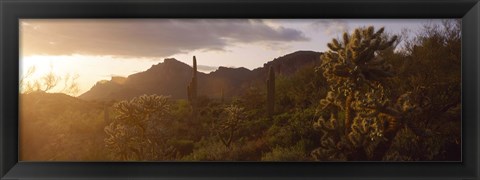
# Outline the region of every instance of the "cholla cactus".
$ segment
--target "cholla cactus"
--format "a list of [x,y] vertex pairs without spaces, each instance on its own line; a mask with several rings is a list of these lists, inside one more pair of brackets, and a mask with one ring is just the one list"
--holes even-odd
[[165,142],[166,140],[164,136],[166,129],[160,124],[168,118],[169,109],[168,98],[163,96],[151,95],[150,96],[144,95],[143,96],[137,97],[129,101],[123,101],[114,105],[115,117],[104,129],[107,135],[105,142],[106,148],[112,152],[114,160],[157,160],[168,159],[174,152],[171,147],[168,147]]
[[[345,123],[346,127],[350,126],[355,115],[351,105],[355,101],[354,96],[354,92],[360,89],[364,89],[368,86],[372,87],[374,82],[380,81],[387,77],[392,77],[394,74],[390,71],[391,67],[383,58],[377,55],[379,51],[385,50],[393,45],[397,38],[396,36],[390,39],[386,39],[382,34],[385,28],[382,28],[375,33],[373,27],[369,27],[364,29],[356,29],[352,35],[343,34],[343,42],[341,43],[334,38],[331,43],[328,43],[329,51],[322,55],[322,67],[324,67],[324,75],[335,93],[343,94],[345,102],[343,106],[345,113]],[[348,127],[344,133],[349,133]]]
[[320,141],[320,147],[312,151],[311,155],[317,160],[325,161],[340,160],[347,160],[347,155],[343,152],[346,152],[347,147],[345,142],[346,142],[345,136],[343,136],[337,131],[341,128],[338,122],[337,117],[335,113],[331,113],[330,119],[326,120],[321,117],[314,123],[314,128],[322,133]]
[[230,147],[231,143],[236,139],[238,135],[237,135],[243,125],[243,120],[245,119],[245,115],[244,108],[239,107],[235,105],[230,105],[224,109],[224,112],[222,118],[218,123],[218,125],[216,125],[214,130],[221,141],[226,147]]
[[[323,133],[321,140],[322,145],[311,153],[317,160],[363,160],[372,159],[377,150],[377,146],[385,141],[391,141],[385,137],[385,128],[384,124],[389,124],[393,126],[393,122],[399,118],[381,111],[382,108],[390,106],[389,91],[384,88],[382,84],[384,79],[395,76],[390,66],[378,53],[391,47],[398,37],[387,38],[383,35],[384,27],[375,32],[373,27],[356,29],[351,35],[344,33],[342,43],[335,39],[328,43],[329,50],[321,56],[322,62],[323,74],[329,84],[330,90],[327,94],[327,97],[320,102],[320,110],[330,112],[331,115],[329,120],[320,119],[314,126]],[[339,114],[344,114],[343,118],[339,120]]]

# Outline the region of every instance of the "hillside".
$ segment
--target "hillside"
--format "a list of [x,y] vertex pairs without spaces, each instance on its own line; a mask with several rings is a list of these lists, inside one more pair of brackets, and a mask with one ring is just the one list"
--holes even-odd
[[101,159],[93,149],[101,149],[103,146],[103,139],[104,137],[103,128],[105,124],[103,117],[103,105],[96,103],[86,101],[60,93],[33,92],[28,94],[21,94],[19,98],[20,104],[19,116],[21,120],[19,123],[19,141],[21,150],[19,154],[21,159],[32,160],[45,160],[44,157],[49,157],[49,160],[75,160],[81,158]]

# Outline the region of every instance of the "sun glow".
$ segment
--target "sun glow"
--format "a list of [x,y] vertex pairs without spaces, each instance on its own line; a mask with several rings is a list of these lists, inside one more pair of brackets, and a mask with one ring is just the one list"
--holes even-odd
[[[143,71],[152,65],[158,63],[157,61],[147,59],[139,61],[139,58],[120,58],[109,56],[91,56],[75,54],[73,55],[51,56],[45,55],[36,55],[23,57],[20,61],[20,70],[19,75],[20,79],[24,78],[24,83],[40,80],[47,74],[51,72],[60,78],[59,84],[49,92],[58,92],[64,88],[64,81],[67,76],[72,76],[79,75],[77,82],[79,86],[79,95],[88,90],[98,81],[103,80],[108,80],[113,76],[127,76],[136,72]],[[30,68],[34,68],[34,73],[28,74]]]

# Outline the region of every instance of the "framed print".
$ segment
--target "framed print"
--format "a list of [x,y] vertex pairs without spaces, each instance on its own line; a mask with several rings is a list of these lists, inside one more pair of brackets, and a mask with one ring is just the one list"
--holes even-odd
[[478,1],[335,1],[177,1],[22,1],[4,0],[1,4],[1,78],[0,82],[1,146],[1,179],[100,178],[188,178],[249,179],[253,178],[330,179],[479,179],[478,64],[480,6]]

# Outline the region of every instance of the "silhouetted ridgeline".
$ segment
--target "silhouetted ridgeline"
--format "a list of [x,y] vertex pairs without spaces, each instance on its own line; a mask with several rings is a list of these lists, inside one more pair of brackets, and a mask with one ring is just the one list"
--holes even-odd
[[[163,60],[165,61],[153,66],[145,71],[130,75],[126,78],[114,77],[109,81],[100,81],[88,91],[78,97],[81,99],[88,100],[115,100],[130,99],[137,96],[145,94],[154,94],[170,96],[175,99],[187,99],[186,88],[191,80],[192,74],[192,66],[171,58]],[[262,67],[252,70],[241,67],[237,68],[219,67],[216,71],[206,74],[198,71],[198,95],[219,98],[222,96],[222,89],[223,89],[225,97],[229,97],[240,94],[250,84],[255,83],[264,82],[267,77],[268,69],[271,65],[275,69],[275,73],[283,75],[290,75],[308,65],[319,64],[321,53],[310,51],[298,51],[293,53],[277,58],[267,63]],[[201,64],[203,58],[199,57],[198,62]]]

